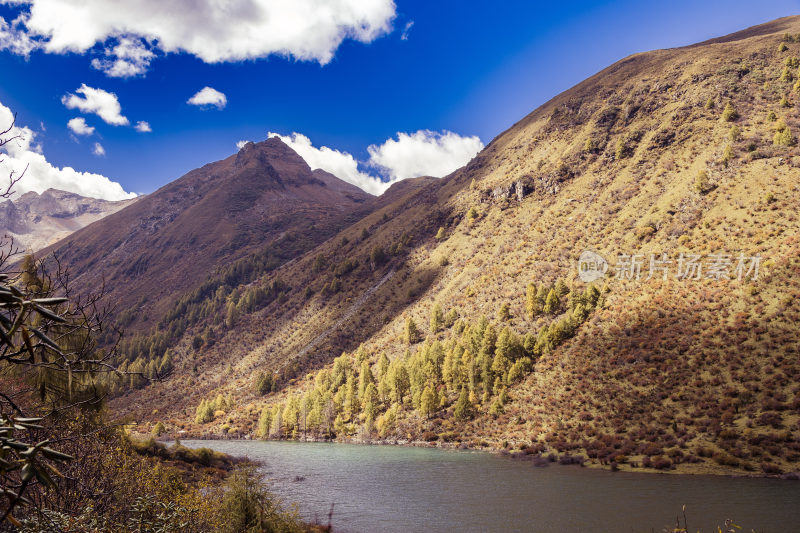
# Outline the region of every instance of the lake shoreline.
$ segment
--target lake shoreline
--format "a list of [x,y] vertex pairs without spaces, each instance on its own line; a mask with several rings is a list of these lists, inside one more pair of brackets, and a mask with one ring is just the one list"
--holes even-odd
[[[465,451],[485,453],[505,457],[517,461],[533,462],[536,467],[546,467],[552,465],[569,466],[614,472],[687,476],[712,476],[734,478],[773,479],[796,481],[800,480],[800,472],[792,472],[780,474],[772,474],[743,471],[705,463],[697,464],[681,464],[674,468],[665,470],[649,468],[635,468],[628,464],[618,464],[616,469],[606,464],[601,464],[598,460],[586,459],[582,463],[562,462],[563,457],[580,457],[567,454],[544,453],[530,454],[520,450],[514,451],[503,448],[470,446],[463,442],[455,443],[437,441],[431,442],[418,440],[394,439],[374,439],[366,440],[353,438],[348,440],[310,438],[300,439],[267,439],[231,438],[218,435],[202,435],[186,434],[176,437],[170,437],[171,440],[204,440],[238,442],[284,442],[346,444],[368,446],[389,446],[434,449],[449,451]],[[170,442],[162,437],[158,440]]]

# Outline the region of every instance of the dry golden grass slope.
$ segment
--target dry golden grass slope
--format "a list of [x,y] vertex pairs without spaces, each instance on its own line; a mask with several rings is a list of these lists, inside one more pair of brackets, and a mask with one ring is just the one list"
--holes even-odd
[[[228,328],[221,317],[203,324],[219,341],[193,349],[194,328],[175,349],[176,371],[170,379],[117,399],[114,404],[145,424],[164,421],[172,433],[255,435],[262,408],[311,389],[316,370],[330,369],[333,358],[364,344],[360,356],[375,364],[381,352],[394,362],[429,347],[429,343],[405,344],[402,333],[410,316],[425,333],[434,305],[457,312],[465,322],[432,335],[449,351],[465,340],[458,330],[485,315],[499,331],[507,325],[518,335],[535,334],[556,318],[525,315],[527,284],[550,285],[560,278],[576,292],[586,286],[577,279],[577,258],[584,249],[593,249],[612,263],[603,286],[604,301],[568,340],[540,355],[524,378],[473,400],[476,417],[457,423],[452,415],[459,391],[439,385],[437,406],[429,417],[407,401],[398,408],[393,424],[384,423],[391,401],[378,400],[374,429],[363,413],[341,416],[337,438],[425,439],[587,456],[593,462],[717,472],[733,469],[775,473],[800,470],[800,360],[798,329],[800,287],[800,152],[793,137],[799,134],[800,17],[789,17],[695,46],[638,54],[625,58],[544,104],[493,141],[466,167],[396,199],[299,259],[255,283],[265,285],[280,277],[292,290]],[[731,254],[732,280],[674,279],[679,254]],[[194,424],[196,405],[220,393],[233,395],[236,404],[206,423]],[[619,254],[642,254],[644,263],[641,280],[617,280],[613,270]],[[650,254],[663,254],[675,261],[670,279],[646,279]],[[738,280],[733,270],[740,255],[761,257],[759,278]],[[279,391],[261,397],[254,390],[254,380],[262,372],[279,372]],[[524,199],[506,198],[503,188],[519,180],[528,185]],[[509,304],[510,318],[498,314],[503,303]],[[346,261],[356,259],[359,264],[348,273]],[[491,407],[502,393],[501,409]],[[435,239],[440,226],[447,238]]]

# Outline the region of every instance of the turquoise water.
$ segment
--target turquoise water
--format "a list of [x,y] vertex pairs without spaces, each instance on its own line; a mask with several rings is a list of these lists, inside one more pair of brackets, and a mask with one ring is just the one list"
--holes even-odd
[[182,442],[189,447],[205,447],[262,461],[264,476],[270,480],[272,490],[286,500],[296,502],[303,517],[326,524],[330,505],[334,504],[332,527],[337,532],[545,532],[660,532],[675,525],[675,517],[686,503],[689,531],[715,532],[730,517],[747,532],[800,532],[800,482],[785,480],[619,473],[568,466],[535,467],[531,462],[477,452],[386,446],[363,446],[342,444],[259,441],[192,441]]

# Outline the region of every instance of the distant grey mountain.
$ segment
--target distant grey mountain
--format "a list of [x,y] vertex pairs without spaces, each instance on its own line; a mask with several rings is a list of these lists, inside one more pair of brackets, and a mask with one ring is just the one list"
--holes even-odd
[[7,200],[0,203],[0,235],[13,238],[15,247],[23,251],[37,251],[66,237],[72,233],[138,200],[138,198],[128,200],[112,201],[86,197],[73,193],[50,188],[41,194],[29,191],[12,200]]

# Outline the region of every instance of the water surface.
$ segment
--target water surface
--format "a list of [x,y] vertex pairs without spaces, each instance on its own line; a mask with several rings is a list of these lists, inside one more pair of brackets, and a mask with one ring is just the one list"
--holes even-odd
[[624,473],[555,465],[544,468],[522,461],[480,452],[385,446],[363,446],[343,444],[263,441],[190,441],[182,442],[189,447],[205,447],[261,461],[272,490],[286,500],[296,502],[302,517],[326,523],[330,505],[334,502],[333,529],[338,532],[529,532],[553,533],[574,532],[659,532],[674,524],[682,505],[686,503],[689,531],[715,532],[726,518],[733,518],[744,532],[800,532],[800,482],[784,480]]

